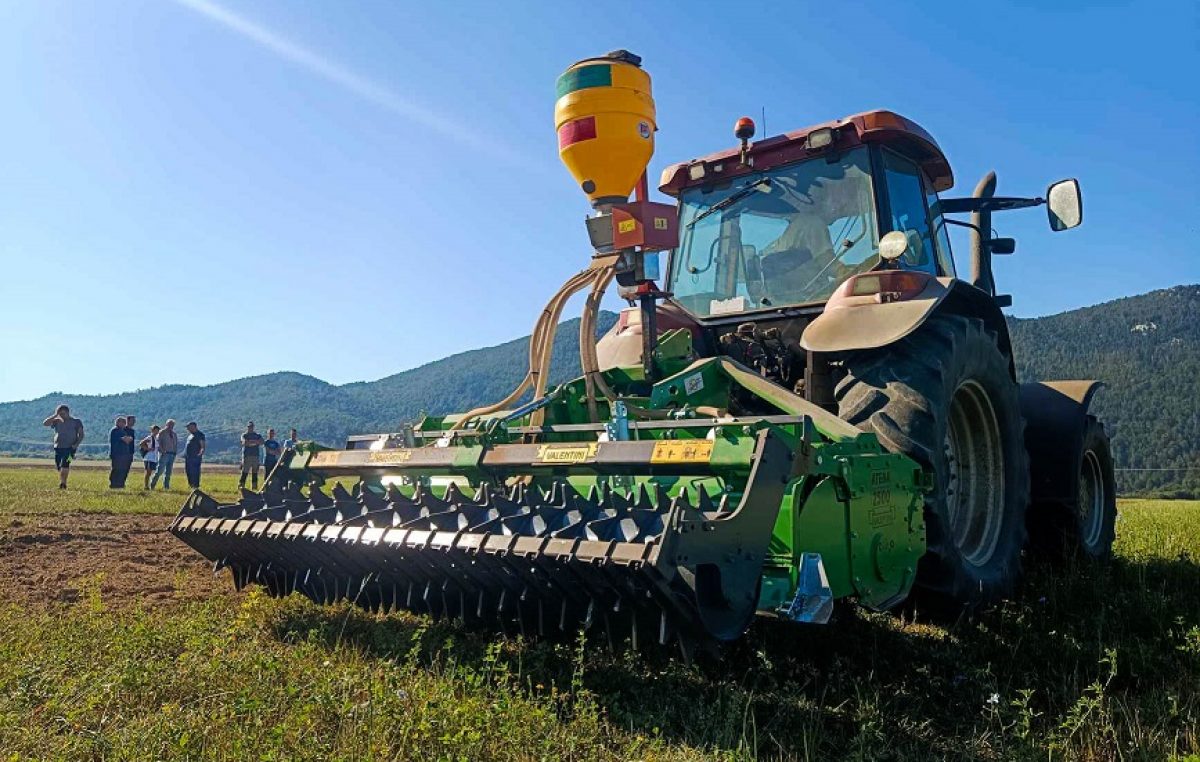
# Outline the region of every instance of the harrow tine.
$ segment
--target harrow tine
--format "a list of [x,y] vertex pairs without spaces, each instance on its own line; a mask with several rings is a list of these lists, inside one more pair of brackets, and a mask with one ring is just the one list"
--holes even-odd
[[364,514],[385,510],[388,508],[387,499],[369,488],[364,488],[359,491],[358,499],[364,510]]
[[309,500],[314,509],[328,508],[334,506],[334,499],[322,491],[319,485],[312,485],[309,491]]
[[680,650],[681,657],[685,664],[690,665],[694,659],[695,647],[691,640],[685,635],[681,633],[677,633],[676,635]]

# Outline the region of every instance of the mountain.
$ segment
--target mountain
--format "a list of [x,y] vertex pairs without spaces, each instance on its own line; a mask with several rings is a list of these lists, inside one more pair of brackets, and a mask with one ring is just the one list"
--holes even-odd
[[[235,459],[237,438],[249,418],[263,431],[273,425],[282,437],[294,425],[303,437],[334,444],[350,433],[392,430],[421,412],[440,413],[459,411],[504,397],[523,376],[527,361],[527,337],[500,345],[461,353],[378,380],[335,386],[309,376],[288,372],[242,379],[205,387],[174,385],[105,396],[51,394],[37,400],[0,404],[0,453],[45,455],[50,437],[40,423],[58,403],[65,402],[90,425],[86,453],[100,455],[106,446],[105,434],[114,415],[131,411],[139,415],[138,429],[173,416],[181,423],[195,418],[209,437],[211,452],[225,460]],[[1108,384],[1093,404],[1113,438],[1122,493],[1200,494],[1200,307],[1200,286],[1189,284],[1050,316],[1009,320],[1021,380],[1097,378]],[[562,380],[578,374],[578,320],[562,324],[556,338],[552,380]],[[616,316],[605,312],[599,324],[602,332],[610,327]]]
[[1009,319],[1018,373],[1021,380],[1095,378],[1107,383],[1092,405],[1112,438],[1118,470],[1118,490],[1127,493],[1200,493],[1200,285],[1187,285],[1156,291],[1055,315],[1029,319]]
[[[237,456],[237,441],[248,420],[253,420],[261,433],[273,426],[281,438],[294,426],[302,437],[332,444],[343,442],[347,434],[397,430],[402,422],[415,419],[422,411],[435,414],[462,411],[479,404],[503,398],[520,382],[527,368],[529,338],[525,337],[500,345],[464,352],[371,382],[360,382],[337,386],[304,374],[283,372],[245,378],[210,386],[170,385],[113,395],[80,395],[53,393],[32,401],[0,403],[0,455],[45,455],[49,446],[49,432],[40,424],[58,404],[67,404],[88,430],[81,455],[107,456],[107,433],[115,416],[132,412],[138,417],[137,430],[144,433],[151,423],[176,418],[180,432],[187,421],[195,420],[207,436],[210,452],[215,458],[232,462]],[[579,319],[563,322],[556,333],[550,378],[553,383],[579,375],[578,344]],[[612,312],[600,312],[598,332],[606,332],[617,319]]]

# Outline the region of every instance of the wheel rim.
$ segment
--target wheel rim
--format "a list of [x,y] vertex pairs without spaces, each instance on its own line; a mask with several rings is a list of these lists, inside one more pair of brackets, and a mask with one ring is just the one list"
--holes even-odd
[[989,397],[983,388],[973,380],[959,385],[951,401],[944,448],[948,465],[945,495],[949,515],[950,533],[956,548],[965,560],[976,566],[985,565],[993,556],[997,546],[1003,519],[1005,498],[1004,457],[999,424]]
[[1094,450],[1087,450],[1084,455],[1080,473],[1078,510],[1083,545],[1093,548],[1099,541],[1103,530],[1104,508],[1106,497],[1100,462]]

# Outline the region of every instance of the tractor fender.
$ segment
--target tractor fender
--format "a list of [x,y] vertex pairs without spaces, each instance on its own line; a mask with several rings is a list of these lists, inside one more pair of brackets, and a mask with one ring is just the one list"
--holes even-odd
[[1006,320],[993,297],[975,286],[956,278],[938,278],[930,280],[922,291],[910,299],[880,303],[875,295],[853,296],[841,288],[829,300],[822,313],[806,327],[800,341],[801,347],[808,351],[828,353],[880,348],[901,340],[917,329],[934,313],[948,313],[981,319],[988,330],[995,334],[1001,350],[1009,359],[1010,373],[1014,378],[1011,347]]
[[1021,383],[1019,390],[1021,411],[1025,421],[1025,440],[1030,463],[1030,505],[1053,503],[1073,506],[1078,499],[1079,481],[1085,427],[1092,399],[1104,383],[1094,380],[1067,380]]

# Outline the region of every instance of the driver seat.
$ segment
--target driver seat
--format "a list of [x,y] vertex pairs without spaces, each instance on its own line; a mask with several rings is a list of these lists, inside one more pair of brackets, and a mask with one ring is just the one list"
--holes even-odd
[[824,271],[838,277],[841,273],[837,265],[830,265],[835,256],[834,249],[828,227],[820,217],[812,214],[799,213],[792,217],[783,233],[773,242],[764,247],[761,257],[762,274],[768,290],[778,302],[808,301],[806,294],[813,291],[813,280]]

